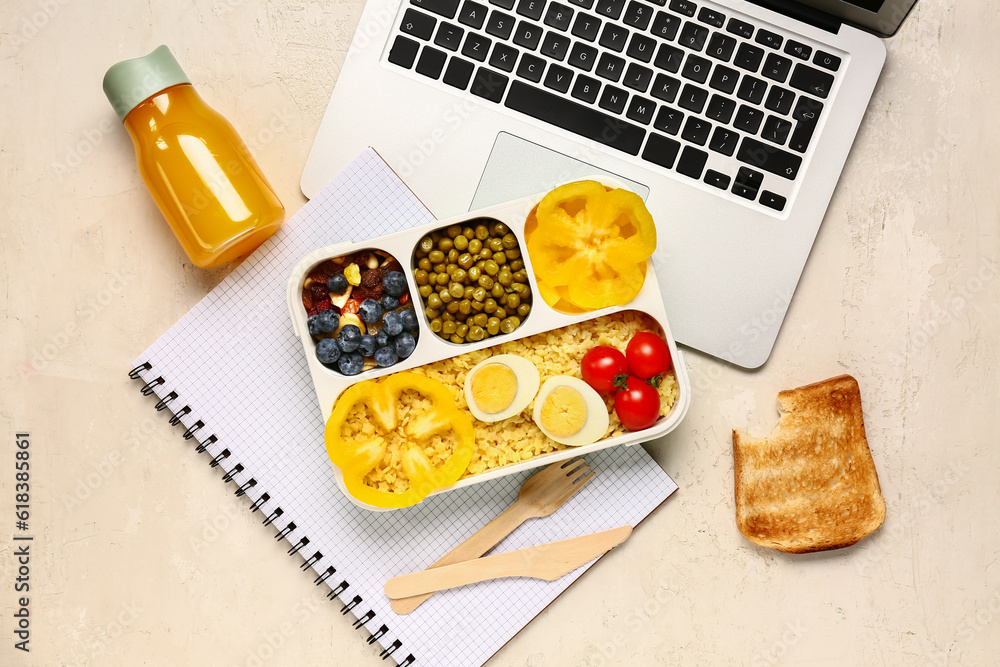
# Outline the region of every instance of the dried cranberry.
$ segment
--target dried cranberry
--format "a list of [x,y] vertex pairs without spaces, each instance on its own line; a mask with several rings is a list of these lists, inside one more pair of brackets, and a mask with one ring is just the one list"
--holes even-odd
[[357,314],[359,310],[360,306],[360,301],[356,300],[352,298],[347,301],[341,310],[341,315],[348,314]]

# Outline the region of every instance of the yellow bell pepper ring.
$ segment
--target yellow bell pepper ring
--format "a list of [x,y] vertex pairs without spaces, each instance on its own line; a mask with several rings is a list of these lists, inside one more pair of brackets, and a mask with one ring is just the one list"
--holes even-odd
[[[325,438],[328,454],[332,462],[341,469],[347,491],[360,502],[382,508],[401,508],[417,504],[434,491],[455,483],[467,469],[475,449],[475,436],[471,417],[458,409],[450,391],[440,381],[412,372],[402,372],[377,380],[368,380],[354,384],[341,394],[326,425]],[[384,457],[387,446],[385,438],[379,435],[362,440],[346,440],[343,436],[343,427],[357,404],[366,404],[375,422],[376,429],[386,434],[399,428],[397,409],[402,393],[408,390],[417,392],[431,401],[431,409],[409,420],[404,431],[408,444],[400,455],[400,463],[409,481],[409,487],[403,492],[382,491],[365,484],[364,478]],[[456,443],[450,456],[435,466],[423,451],[423,445],[430,437],[453,431]]]

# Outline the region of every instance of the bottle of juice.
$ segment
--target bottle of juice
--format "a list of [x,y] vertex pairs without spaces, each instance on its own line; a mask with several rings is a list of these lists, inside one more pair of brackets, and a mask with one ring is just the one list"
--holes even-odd
[[140,173],[148,189],[191,261],[199,267],[212,267],[246,256],[277,230],[284,221],[284,208],[243,141],[230,123],[203,101],[167,47],[160,46],[147,56],[119,62],[109,69],[103,81],[103,89],[133,141]]

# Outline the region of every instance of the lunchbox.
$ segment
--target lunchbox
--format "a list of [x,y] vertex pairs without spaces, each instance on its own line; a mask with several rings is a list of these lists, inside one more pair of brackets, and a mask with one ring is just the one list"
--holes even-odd
[[[332,245],[310,252],[292,269],[287,288],[287,298],[293,329],[301,340],[324,421],[328,420],[338,396],[355,382],[374,379],[425,365],[451,357],[618,312],[635,310],[645,313],[659,324],[670,351],[678,387],[678,396],[669,413],[650,428],[603,439],[589,445],[565,448],[462,478],[451,486],[435,490],[431,496],[483,483],[563,460],[622,445],[637,445],[668,433],[678,426],[690,406],[691,387],[683,357],[672,335],[657,278],[650,263],[642,288],[634,300],[624,305],[576,314],[563,313],[550,307],[539,294],[524,235],[525,225],[530,212],[544,196],[545,192],[430,223],[370,240]],[[484,217],[504,223],[517,238],[533,297],[530,313],[513,332],[485,338],[476,342],[455,343],[442,338],[430,329],[430,323],[424,311],[414,275],[413,257],[419,241],[431,232]],[[308,331],[307,316],[302,300],[304,282],[312,270],[324,261],[366,249],[381,251],[392,256],[401,264],[416,311],[418,328],[416,348],[411,355],[386,368],[376,367],[348,377],[320,363],[315,352],[316,344]],[[340,469],[333,466],[338,485],[346,497],[356,505],[375,511],[391,511],[359,502],[347,492]],[[624,184],[603,176],[591,178],[611,188],[627,188]]]

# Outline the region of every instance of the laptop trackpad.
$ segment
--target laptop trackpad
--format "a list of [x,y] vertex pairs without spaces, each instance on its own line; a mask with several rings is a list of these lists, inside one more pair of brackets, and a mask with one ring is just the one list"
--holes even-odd
[[500,132],[497,137],[469,210],[475,210],[551,189],[561,183],[599,174],[611,176],[624,182],[645,200],[649,193],[649,187],[586,162],[552,150],[505,132]]

